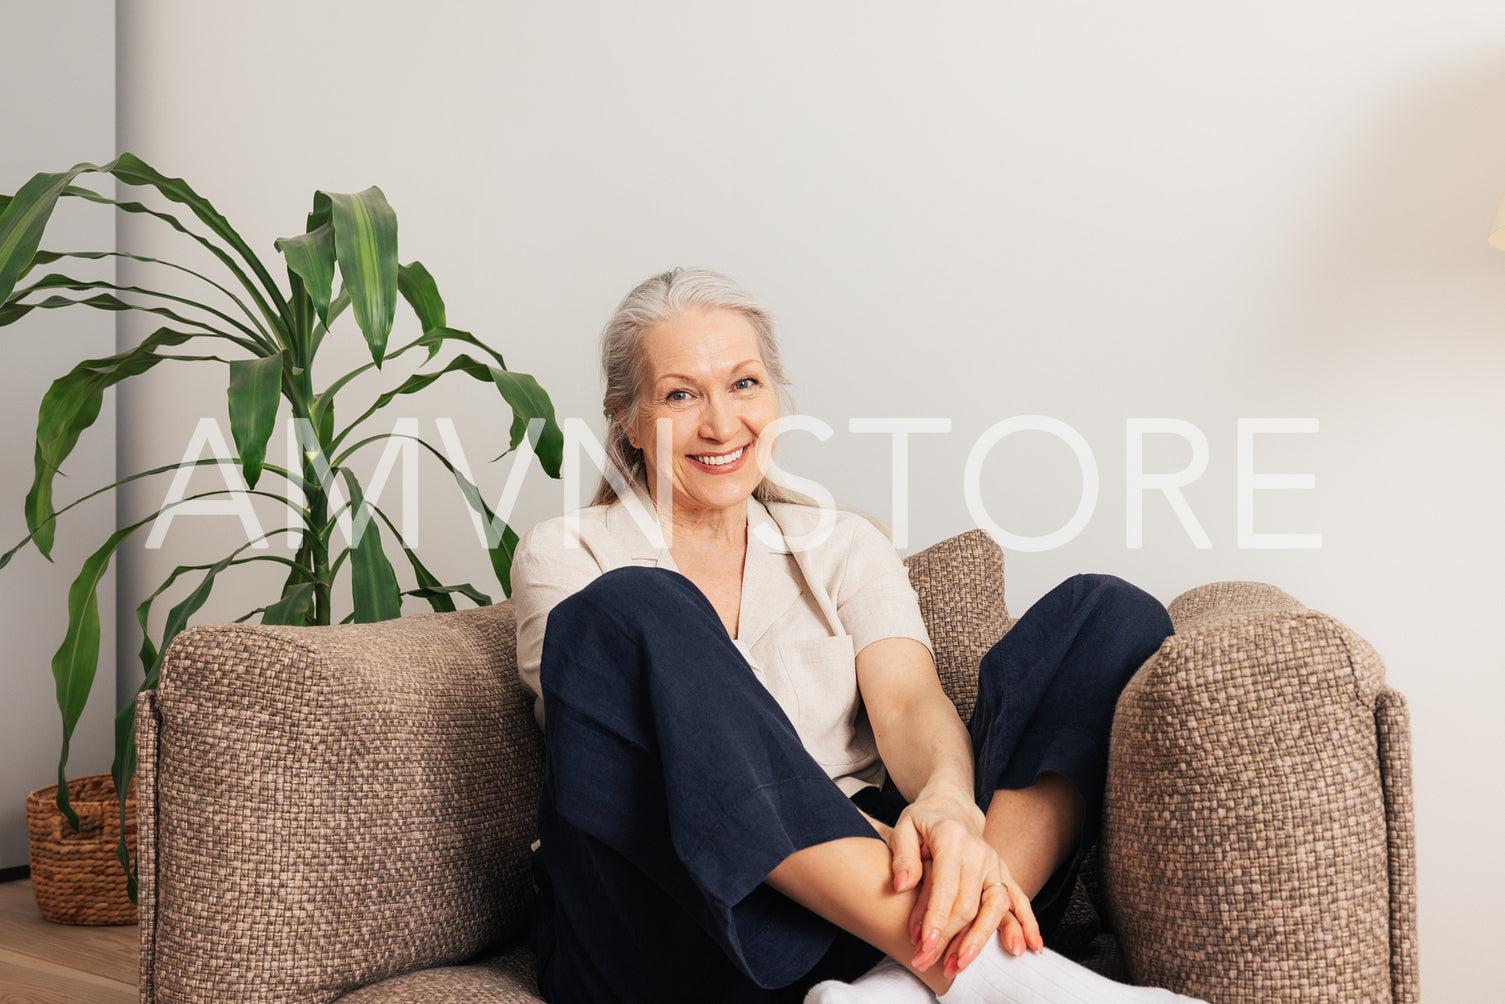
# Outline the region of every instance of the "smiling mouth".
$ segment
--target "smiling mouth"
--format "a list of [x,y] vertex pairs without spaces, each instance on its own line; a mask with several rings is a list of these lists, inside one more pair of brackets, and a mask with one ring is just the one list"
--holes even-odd
[[724,454],[716,454],[690,455],[691,459],[707,466],[722,466],[736,462],[744,455],[747,446],[745,446]]

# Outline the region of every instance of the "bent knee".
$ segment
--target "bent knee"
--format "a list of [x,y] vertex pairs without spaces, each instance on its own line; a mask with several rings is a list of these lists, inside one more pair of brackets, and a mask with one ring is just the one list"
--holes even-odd
[[1089,606],[1095,618],[1102,618],[1111,624],[1113,634],[1124,650],[1142,654],[1140,658],[1148,658],[1175,629],[1163,604],[1150,593],[1119,576],[1103,573],[1082,573],[1071,578],[1078,603]]
[[606,571],[558,605],[557,609],[564,608],[582,612],[609,610],[629,619],[642,612],[661,614],[685,603],[694,605],[697,597],[703,598],[696,587],[680,574],[668,569],[651,566],[624,566]]
[[624,636],[642,645],[671,634],[680,638],[694,637],[699,627],[726,633],[711,603],[686,577],[673,570],[649,566],[626,566],[606,571],[572,595],[559,602],[549,614],[546,632],[546,651],[550,640],[569,648],[588,647],[620,648]]
[[1164,624],[1168,632],[1170,628],[1169,616],[1163,604],[1159,600],[1142,588],[1116,575],[1105,573],[1080,573],[1069,580],[1075,583],[1083,596],[1092,596],[1094,600],[1123,611],[1127,614],[1136,614],[1144,619]]

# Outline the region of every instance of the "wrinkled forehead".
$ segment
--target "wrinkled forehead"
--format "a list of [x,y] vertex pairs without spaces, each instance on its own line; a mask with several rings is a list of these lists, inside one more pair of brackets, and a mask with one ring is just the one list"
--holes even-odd
[[644,383],[650,387],[662,380],[676,378],[705,382],[718,382],[731,378],[736,370],[749,366],[763,368],[762,352],[755,327],[746,316],[736,310],[719,310],[688,312],[653,326],[644,332],[641,343]]

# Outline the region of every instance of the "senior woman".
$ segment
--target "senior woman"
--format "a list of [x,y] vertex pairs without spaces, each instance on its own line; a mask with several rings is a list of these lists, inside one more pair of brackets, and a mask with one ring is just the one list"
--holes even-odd
[[727,277],[702,269],[676,269],[646,280],[627,295],[602,333],[609,471],[591,507],[538,525],[519,542],[512,569],[521,678],[535,693],[547,749],[538,820],[536,941],[541,989],[554,1004],[642,1002],[843,1001],[1094,1001],[1175,999],[1171,993],[1111,983],[1044,949],[1044,937],[1062,913],[1082,855],[1097,833],[1112,707],[1128,678],[1173,629],[1155,599],[1113,576],[1075,576],[1039,600],[982,660],[974,718],[965,727],[939,684],[917,600],[898,555],[880,531],[856,514],[818,509],[764,478],[785,381],[770,314]]

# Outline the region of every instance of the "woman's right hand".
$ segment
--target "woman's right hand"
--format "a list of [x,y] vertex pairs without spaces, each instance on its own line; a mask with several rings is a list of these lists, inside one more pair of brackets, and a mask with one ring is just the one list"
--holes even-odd
[[[920,941],[922,921],[928,908],[930,881],[922,881],[919,896],[911,913],[909,924],[910,939],[918,951],[914,963],[923,971],[941,959],[945,977],[951,979],[970,965],[996,930],[1003,948],[1015,956],[1022,955],[1027,946],[1037,952],[1043,950],[1043,941],[1028,898],[999,857],[997,861],[999,875],[990,878],[981,891],[976,913],[966,920],[959,919],[963,911],[956,911],[954,930],[944,931],[933,952],[924,952]],[[925,879],[929,879],[929,864],[927,860]]]
[[918,886],[919,896],[910,916],[909,939],[917,948],[910,965],[922,973],[941,961],[948,977],[966,968],[996,930],[1003,948],[1018,956],[1028,947],[1044,948],[1028,898],[994,848],[982,836],[983,815],[967,798],[922,794],[903,811],[890,837],[896,893]]

